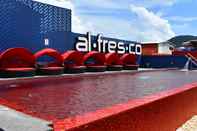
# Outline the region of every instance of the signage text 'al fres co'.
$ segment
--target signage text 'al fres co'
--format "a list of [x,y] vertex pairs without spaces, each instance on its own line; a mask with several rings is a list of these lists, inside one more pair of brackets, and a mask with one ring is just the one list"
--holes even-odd
[[80,36],[78,37],[77,42],[75,46],[76,50],[82,52],[89,52],[95,50],[99,52],[106,53],[113,53],[115,52],[119,54],[123,54],[127,53],[141,55],[142,53],[142,49],[141,44],[133,43],[125,43],[121,41],[117,42],[112,40],[107,40],[103,38],[101,34],[98,35],[95,43],[92,43],[91,36],[92,35],[88,32],[86,37]]

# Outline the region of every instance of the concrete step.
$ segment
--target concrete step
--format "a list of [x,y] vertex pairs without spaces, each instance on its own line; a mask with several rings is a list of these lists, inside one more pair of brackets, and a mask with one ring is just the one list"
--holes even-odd
[[51,129],[48,125],[52,122],[50,122],[36,118],[34,118],[30,116],[16,111],[0,105],[0,131],[50,131]]

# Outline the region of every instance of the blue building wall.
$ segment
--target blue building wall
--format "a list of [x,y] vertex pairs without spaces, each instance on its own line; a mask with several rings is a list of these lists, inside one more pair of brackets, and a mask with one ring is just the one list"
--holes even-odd
[[[79,36],[86,36],[86,34],[73,33],[71,29],[72,21],[72,16],[71,10],[50,5],[44,4],[30,0],[0,0],[0,52],[2,52],[9,48],[18,47],[22,47],[30,49],[33,53],[44,48],[53,48],[61,52],[64,52],[68,50],[75,49],[75,44]],[[132,43],[136,44],[136,42],[110,38],[102,37],[106,40],[114,41],[118,43],[119,42],[124,42],[125,46]],[[97,36],[91,36],[92,43],[95,43],[97,39]],[[45,45],[46,38],[49,43],[48,45]],[[139,64],[140,59],[138,59]]]
[[[47,47],[56,49],[61,52],[64,52],[75,48],[75,44],[79,36],[86,36],[86,34],[73,33],[71,29],[72,20],[71,19],[72,15],[71,10],[53,6],[51,5],[44,4],[30,0],[0,0],[0,52],[1,52],[9,48],[16,47],[24,47],[29,49],[33,52],[40,50]],[[176,67],[183,68],[188,59],[183,56],[143,56],[141,60],[139,55],[138,58],[138,63],[140,62],[141,67],[156,68],[172,68]],[[128,41],[117,39],[104,37],[105,40],[111,40],[117,42],[124,42],[125,46],[132,43],[136,44],[137,42],[132,41]],[[96,42],[97,36],[91,36],[92,42]],[[48,39],[50,45],[45,45],[45,39]]]
[[184,67],[188,60],[185,56],[180,56],[166,55],[162,55],[160,56],[142,56],[141,60],[140,65],[142,68],[184,68]]
[[[48,37],[52,36],[53,40],[56,43],[51,45],[52,46],[58,45],[57,48],[61,46],[63,41],[64,41],[63,35],[66,35],[71,32],[71,10],[44,4],[30,0],[0,0],[0,46],[0,51],[2,51],[8,48],[15,47],[23,47],[28,48],[35,52],[36,51],[45,47],[44,43],[44,39]],[[58,42],[61,41],[60,43]]]
[[[75,44],[78,36],[84,36],[87,34],[80,34],[71,32],[71,14],[72,16],[71,10],[53,6],[51,5],[44,4],[30,0],[0,0],[0,46],[0,53],[8,48],[17,47],[24,47],[29,49],[34,52],[47,47],[56,49],[59,51],[63,52],[67,50],[74,49]],[[135,43],[135,42],[116,39],[110,38],[104,38],[107,40],[112,40],[116,42],[120,41],[126,43]],[[45,46],[45,39],[49,39],[49,45]],[[92,36],[93,43],[96,40],[97,36]]]

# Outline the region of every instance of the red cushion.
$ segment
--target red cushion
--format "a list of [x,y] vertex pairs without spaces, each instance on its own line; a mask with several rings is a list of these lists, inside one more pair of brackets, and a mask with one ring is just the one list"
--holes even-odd
[[27,71],[32,71],[36,69],[33,68],[4,68],[0,69],[0,70],[5,71],[20,71],[18,72],[22,71],[20,72]]
[[124,66],[131,67],[139,67],[139,65],[134,65],[128,64]]
[[88,53],[84,55],[83,60],[84,63],[89,59],[91,58],[95,60],[97,62],[94,64],[101,65],[105,65],[105,55],[102,53],[100,53],[96,51],[90,51],[92,52],[88,52]]
[[106,59],[106,63],[108,66],[113,65],[121,65],[122,63],[117,53],[107,53],[105,56]]
[[62,67],[44,67],[42,68],[38,68],[37,70],[37,74],[40,75],[59,75],[64,73],[64,68]]
[[86,71],[89,72],[102,72],[106,71],[106,69],[107,67],[103,65],[94,65],[96,66],[92,65],[91,66],[87,66]]
[[42,67],[44,68],[39,68],[39,70],[59,70],[64,68],[62,67]]
[[139,67],[139,65],[135,65],[129,64],[128,65],[124,65],[123,69],[126,70],[137,70]]
[[[68,51],[62,54],[62,57],[64,62],[67,61],[73,61],[74,63],[73,64],[80,66],[84,65],[83,64],[83,54],[82,53],[77,51],[71,50],[72,51]],[[67,64],[64,66],[68,65],[69,67],[69,64]]]
[[120,57],[122,58],[120,58],[123,64],[124,65],[131,64],[135,65],[137,60],[137,59],[136,55],[132,54],[127,54],[129,53],[125,54],[122,56]]
[[28,77],[32,76],[31,77],[35,75],[36,73],[36,69],[34,68],[1,68],[0,71],[0,77],[5,78],[9,78],[24,77]]
[[0,68],[21,68],[19,67],[25,68],[29,68],[29,67],[31,68],[35,66],[35,59],[33,55],[28,49],[22,48],[11,48],[3,52],[0,56]]
[[86,68],[86,66],[79,66],[73,65],[75,66],[70,66],[64,67],[67,69],[77,69]]
[[121,65],[111,65],[107,67],[115,67],[120,68],[124,66]]
[[100,65],[93,65],[89,66],[86,67],[90,68],[106,68],[106,66]]
[[55,61],[52,63],[48,63],[50,64],[46,66],[58,66],[56,65],[62,66],[63,64],[63,59],[60,53],[57,51],[53,49],[49,48],[44,48],[46,49],[41,50],[34,54],[35,59],[37,60],[38,58],[46,55],[51,57],[55,58]]

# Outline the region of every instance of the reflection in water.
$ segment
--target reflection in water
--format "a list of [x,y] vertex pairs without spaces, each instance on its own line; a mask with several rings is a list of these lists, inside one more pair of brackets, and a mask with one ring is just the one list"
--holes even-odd
[[[153,94],[162,91],[167,90],[181,86],[188,83],[195,82],[197,79],[197,74],[194,72],[189,72],[189,74],[186,72],[172,70],[170,71],[159,71],[132,73],[120,73],[106,74],[79,77],[75,76],[71,78],[58,77],[51,80],[46,79],[29,81],[28,82],[22,81],[20,84],[16,83],[16,88],[12,82],[11,86],[9,83],[1,85],[0,98],[6,99],[8,101],[16,104],[24,108],[24,110],[32,112],[37,116],[47,119],[51,120],[56,118],[61,119],[72,116],[81,114],[87,112],[94,111],[101,108],[108,107],[115,104],[124,103],[130,100]],[[9,84],[12,88],[8,88]]]
[[189,70],[189,66],[190,64],[191,58],[188,58],[188,59],[184,67],[183,71],[188,71]]
[[140,77],[139,78],[139,79],[143,80],[147,80],[151,77],[149,76],[142,76]]

